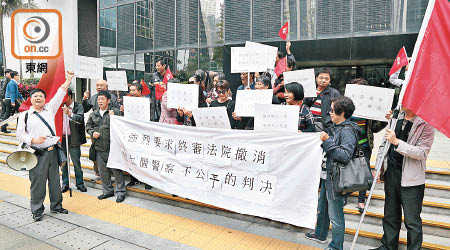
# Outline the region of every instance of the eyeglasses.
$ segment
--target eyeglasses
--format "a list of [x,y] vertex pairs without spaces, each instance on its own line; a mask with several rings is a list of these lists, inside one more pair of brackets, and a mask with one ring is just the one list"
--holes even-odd
[[220,94],[226,94],[227,92],[227,90],[217,90],[217,93]]
[[195,81],[189,81],[189,84],[195,84]]

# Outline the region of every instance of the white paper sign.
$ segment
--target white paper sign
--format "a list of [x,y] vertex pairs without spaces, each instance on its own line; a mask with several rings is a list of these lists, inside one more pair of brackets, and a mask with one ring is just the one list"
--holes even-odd
[[125,96],[123,97],[124,113],[124,117],[131,119],[138,120],[146,122],[150,121],[150,99],[145,97],[136,97]]
[[261,61],[266,63],[266,70],[273,70],[275,66],[276,56],[277,56],[278,48],[276,47],[271,46],[253,42],[247,41],[245,47],[248,48],[252,48],[255,52],[259,54],[259,57]]
[[296,132],[298,131],[299,111],[299,106],[295,105],[284,105],[262,104],[255,104],[255,116],[254,129],[257,131],[265,131]]
[[191,111],[198,108],[199,90],[199,86],[196,84],[186,84],[172,83],[168,83],[167,94],[167,106],[170,108],[174,108],[183,107]]
[[257,47],[231,47],[231,73],[252,72],[259,72],[267,70],[267,64],[261,54]]
[[273,90],[269,89],[265,90],[237,90],[236,101],[235,112],[237,116],[246,117],[251,117],[255,116],[255,104],[271,104],[273,96]]
[[288,84],[293,82],[297,82],[301,84],[302,84],[304,91],[304,97],[315,97],[317,96],[316,91],[316,87],[314,69],[302,69],[304,70],[299,70],[287,72],[283,72],[284,80],[285,84]]
[[392,108],[393,98],[395,93],[394,89],[385,88],[363,85],[351,84],[347,84],[345,91],[345,96],[350,97],[355,105],[355,110],[353,116],[357,117],[370,119],[383,121],[387,121],[385,117],[386,113]]
[[75,76],[79,78],[98,79],[103,79],[103,68],[104,62],[102,58],[98,58],[81,56],[75,56],[74,65],[74,72]]
[[[107,167],[126,171],[141,181],[166,192],[240,213],[253,215],[283,222],[302,227],[314,228],[316,221],[318,194],[317,190],[320,182],[321,142],[317,133],[293,133],[260,131],[228,130],[226,134],[223,129],[215,129],[136,121],[117,116],[111,116],[111,146]],[[159,137],[163,141],[175,141],[176,154],[167,154],[164,142],[159,147],[151,148],[145,142],[145,136],[150,136],[150,142]],[[186,143],[187,148],[192,149],[191,154],[198,153],[199,157],[179,158],[178,146],[179,139]],[[228,165],[212,161],[214,157],[223,159]],[[206,161],[206,155],[212,156]],[[200,144],[203,149],[201,155]]]
[[111,90],[128,91],[128,87],[127,80],[126,71],[106,71],[106,76],[108,85],[108,89]]
[[227,129],[231,129],[231,128],[228,115],[226,108],[227,107],[210,107],[208,108],[203,108],[193,109],[192,111],[195,121],[197,127],[220,128]]

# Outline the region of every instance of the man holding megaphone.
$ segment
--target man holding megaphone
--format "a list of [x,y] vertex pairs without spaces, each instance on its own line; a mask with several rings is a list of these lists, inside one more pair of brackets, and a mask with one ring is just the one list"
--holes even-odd
[[35,221],[40,221],[43,217],[43,213],[45,208],[43,204],[46,194],[46,183],[48,179],[48,185],[50,201],[50,209],[52,213],[61,213],[66,214],[69,212],[62,207],[62,197],[59,176],[57,148],[55,139],[53,135],[55,130],[55,115],[62,103],[74,75],[72,71],[66,71],[66,80],[61,86],[51,100],[46,105],[46,94],[44,90],[40,89],[35,89],[31,91],[30,96],[32,105],[29,110],[22,113],[19,117],[17,129],[17,136],[19,140],[27,144],[36,150],[35,154],[37,155],[38,161],[37,165],[29,171],[29,178],[31,182],[30,189],[31,200],[30,201],[32,216]]

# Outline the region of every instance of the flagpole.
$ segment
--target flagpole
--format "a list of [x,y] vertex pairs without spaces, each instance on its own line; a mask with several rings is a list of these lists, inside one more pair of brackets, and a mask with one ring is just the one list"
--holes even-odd
[[[67,114],[63,114],[63,129],[66,136],[65,140],[67,157],[67,165],[68,183],[70,197],[72,197],[71,178],[70,175],[70,154],[68,140],[69,135],[68,134],[68,126],[67,128],[69,122]],[[67,107],[66,105],[63,106]]]

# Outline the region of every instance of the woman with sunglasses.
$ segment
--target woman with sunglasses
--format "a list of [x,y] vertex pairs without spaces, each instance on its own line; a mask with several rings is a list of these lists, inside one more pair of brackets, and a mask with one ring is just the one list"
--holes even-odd
[[226,80],[219,80],[215,88],[218,95],[217,99],[211,102],[210,107],[219,107],[224,106],[226,107],[228,116],[230,121],[230,125],[233,130],[236,126],[236,121],[233,119],[232,114],[234,110],[235,104],[235,102],[230,98],[231,94],[231,92],[229,88],[229,82]]

